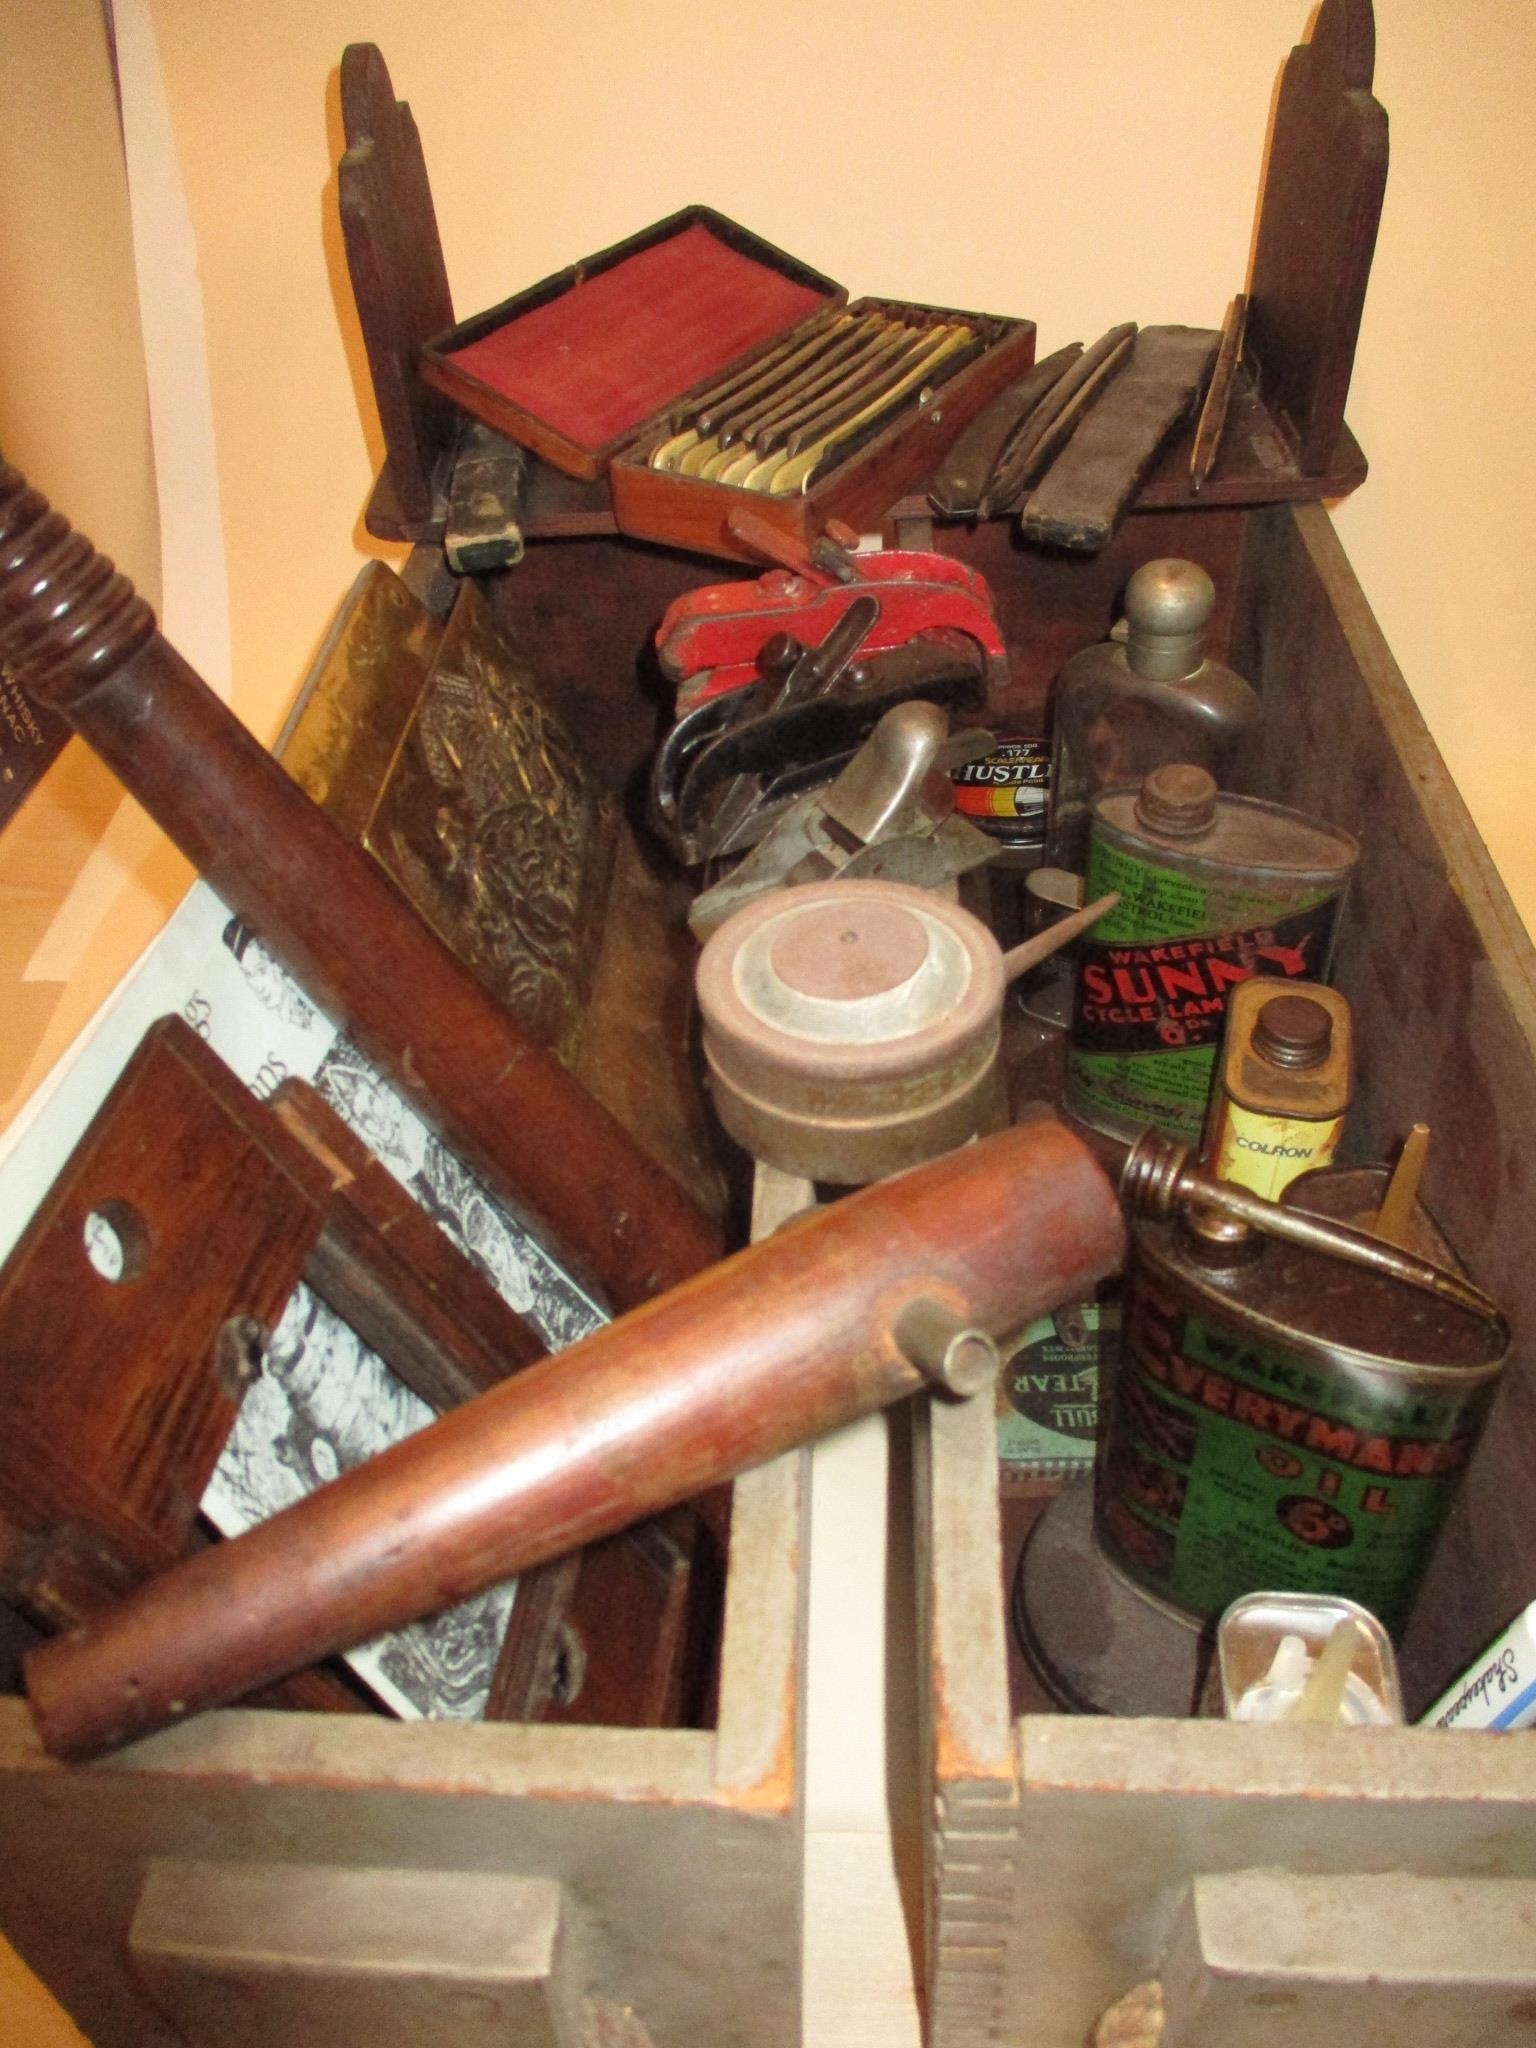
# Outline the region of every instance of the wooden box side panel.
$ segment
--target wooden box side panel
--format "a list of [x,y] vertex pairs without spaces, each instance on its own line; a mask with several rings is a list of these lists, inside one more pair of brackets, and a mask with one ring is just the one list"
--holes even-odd
[[1009,2037],[1039,2048],[1079,2048],[1106,2007],[1156,1972],[1173,1919],[1195,1875],[1262,1869],[1327,1874],[1402,1872],[1427,1877],[1529,1877],[1536,1869],[1536,1833],[1529,1821],[1536,1766],[1520,1745],[1396,1730],[1246,1728],[1222,1722],[1122,1722],[1049,1716],[1019,1723],[1022,1787],[1018,1816],[1020,1853],[1025,1869],[1008,1960]]
[[[583,1986],[590,1996],[633,2011],[657,2048],[780,2048],[798,2036],[799,1846],[796,1829],[783,1814],[746,1814],[683,1794],[688,1779],[707,1792],[709,1738],[668,1736],[623,1746],[636,1761],[647,1744],[657,1768],[650,1783],[633,1774],[626,1797],[600,1796],[601,1768],[588,1795],[522,1796],[506,1788],[519,1774],[498,1767],[512,1729],[381,1728],[395,1759],[374,1753],[360,1770],[310,1717],[225,1714],[195,1763],[188,1744],[144,1744],[119,1766],[90,1770],[54,1766],[36,1755],[18,1702],[0,1702],[0,1920],[13,1944],[61,2000],[97,2048],[135,2048],[178,2038],[162,2027],[124,1962],[126,1935],[150,1864],[167,1862],[316,1864],[335,1868],[498,1873],[557,1881],[584,1933]],[[680,1743],[692,1753],[693,1771],[670,1769],[662,1753]],[[411,1751],[411,1782],[392,1781],[388,1764]]]
[[740,1810],[784,1814],[797,1830],[803,1828],[807,1601],[809,1452],[801,1449],[740,1477],[734,1484],[713,1776],[716,1797]]
[[1008,1700],[1001,1540],[996,1483],[996,1433],[990,1398],[956,1402],[935,1398],[915,1403],[913,1436],[914,1526],[919,1558],[928,1565],[917,1573],[918,1665],[926,1689],[920,1712],[923,1778],[934,1798],[924,1840],[926,1982],[930,2048],[964,2048],[995,2040],[1006,2019],[1007,1967],[1020,1884],[1015,1747]]
[[1411,1715],[1502,1627],[1532,1594],[1529,1560],[1536,1547],[1536,1264],[1529,1256],[1529,1226],[1536,1176],[1536,955],[1375,622],[1322,507],[1267,512],[1256,520],[1241,630],[1265,704],[1263,790],[1355,832],[1363,858],[1336,946],[1336,980],[1354,1007],[1358,1083],[1347,1143],[1353,1158],[1389,1158],[1413,1121],[1428,1121],[1435,1135],[1424,1199],[1457,1253],[1510,1316],[1516,1347],[1488,1429],[1453,1513],[1405,1646],[1405,1685]]
[[634,2011],[660,2048],[782,2048],[798,2039],[802,1849],[805,1589],[803,1453],[791,1453],[736,1481],[717,1732],[439,1724],[230,1711],[201,1716],[94,1768],[59,1766],[41,1754],[24,1704],[0,1699],[0,1927],[100,2048],[134,2048],[178,2039],[154,2014],[124,1962],[126,1936],[146,1870],[153,1861],[286,1862],[358,1868],[493,1872],[560,1882],[590,1947],[589,1994]]

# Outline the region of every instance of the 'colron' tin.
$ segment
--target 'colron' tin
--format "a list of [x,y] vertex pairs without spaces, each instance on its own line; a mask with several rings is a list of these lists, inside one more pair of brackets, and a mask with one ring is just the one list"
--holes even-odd
[[1352,1089],[1351,1016],[1346,997],[1317,983],[1289,983],[1278,992],[1268,977],[1242,982],[1231,991],[1223,1040],[1212,1089],[1203,1153],[1211,1173],[1275,1200],[1297,1176],[1329,1166],[1341,1136]]
[[1074,1115],[1096,1128],[1128,1139],[1150,1124],[1172,1135],[1194,1139],[1202,1127],[1230,990],[1261,976],[1326,981],[1336,918],[1359,852],[1351,835],[1274,803],[1220,793],[1207,771],[1184,763],[1154,769],[1139,788],[1111,791],[1096,801],[1085,891],[1087,901],[1116,890],[1121,901],[1079,941],[1065,1102]]
[[1167,1220],[1137,1219],[1127,1285],[1122,1355],[1095,1484],[1095,1527],[1100,1552],[1137,1589],[1198,1622],[1246,1592],[1272,1587],[1340,1594],[1372,1610],[1394,1635],[1400,1631],[1481,1425],[1509,1348],[1509,1328],[1490,1304],[1485,1313],[1313,1246],[1274,1241],[1193,1202]]

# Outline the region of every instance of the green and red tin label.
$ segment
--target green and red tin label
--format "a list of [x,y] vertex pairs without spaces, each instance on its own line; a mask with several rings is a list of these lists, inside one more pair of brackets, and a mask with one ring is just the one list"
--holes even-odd
[[1068,1072],[1068,1103],[1076,1114],[1101,1127],[1129,1133],[1150,1124],[1191,1141],[1200,1135],[1231,988],[1257,975],[1318,981],[1326,979],[1340,889],[1237,874],[1194,875],[1157,864],[1094,833],[1084,894],[1090,900],[1116,889],[1122,899],[1078,946]]
[[1287,1349],[1194,1306],[1139,1258],[1127,1302],[1123,1352],[1094,1500],[1099,1539],[1108,1556],[1133,1581],[1191,1616],[1210,1617],[1244,1592],[1278,1589],[1339,1594],[1364,1604],[1395,1634],[1400,1629],[1478,1433],[1491,1388],[1479,1373],[1465,1391],[1428,1389],[1411,1368],[1366,1371],[1343,1360]]

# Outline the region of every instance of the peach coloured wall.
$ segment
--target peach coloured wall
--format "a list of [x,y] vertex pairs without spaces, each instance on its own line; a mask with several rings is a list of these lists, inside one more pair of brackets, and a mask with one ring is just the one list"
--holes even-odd
[[[98,539],[158,603],[161,593],[161,563],[154,465],[123,156],[99,0],[0,0],[0,415],[0,450]],[[72,747],[0,838],[0,1122],[36,1072],[39,1045],[63,1046],[96,997],[72,1005],[69,984],[79,950],[48,943],[60,909],[88,868],[101,873],[101,846],[123,808],[119,788],[81,747]],[[161,914],[156,908],[135,936],[126,932],[106,972],[121,972]],[[88,912],[81,946],[90,951],[100,919]],[[113,869],[112,895],[133,882]]]

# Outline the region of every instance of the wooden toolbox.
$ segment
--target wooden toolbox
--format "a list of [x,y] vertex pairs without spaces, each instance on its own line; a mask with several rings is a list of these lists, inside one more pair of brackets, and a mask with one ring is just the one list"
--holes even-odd
[[[926,1763],[933,1799],[927,1875],[927,2001],[932,2048],[999,2042],[1079,2048],[1105,2013],[1127,1999],[1101,2038],[1173,2048],[1352,2048],[1523,2040],[1536,2017],[1536,1754],[1529,1737],[1066,1716],[1050,1711],[1012,1643],[1008,1601],[1028,1504],[999,1501],[995,1421],[986,1404],[933,1404],[915,1435]],[[1511,1317],[1516,1352],[1401,1652],[1410,1721],[1530,1599],[1536,1539],[1536,1273],[1529,1255],[1530,1159],[1536,1138],[1536,958],[1375,624],[1322,507],[1132,516],[1096,573],[1005,557],[995,531],[946,537],[981,565],[1019,626],[1048,599],[1052,628],[1086,645],[1111,621],[1106,599],[1140,561],[1171,552],[1204,561],[1231,600],[1218,648],[1261,689],[1264,751],[1251,779],[1266,794],[1350,828],[1364,851],[1336,949],[1336,980],[1354,1005],[1359,1087],[1346,1145],[1353,1160],[1383,1159],[1420,1118],[1436,1132],[1426,1203],[1460,1257]],[[1021,712],[1050,668],[1018,672]]]
[[[425,1724],[228,1709],[84,1769],[46,1760],[20,1700],[0,1700],[0,1922],[101,2048],[148,2041],[379,2040],[379,1957],[404,1955],[386,1994],[411,2042],[466,2041],[470,2013],[565,2047],[560,2026],[637,2048],[798,2037],[802,1476],[793,1458],[737,1482],[718,1717],[712,1731]],[[1523,1914],[1536,1862],[1536,1763],[1522,1739],[1073,1718],[1034,1710],[1011,1671],[993,1420],[985,1404],[942,1405],[919,1428],[918,1529],[927,1761],[932,1787],[927,2005],[933,2043],[1079,2048],[1095,2019],[1140,1984],[1164,1980],[1210,2008],[1165,2045],[1500,2040],[1532,2011]],[[1377,1157],[1419,1116],[1441,1134],[1427,1199],[1460,1255],[1509,1310],[1524,1348],[1536,1323],[1536,1286],[1524,1250],[1524,1164],[1536,1127],[1531,950],[1380,639],[1323,510],[1281,507],[1135,513],[1106,557],[1074,562],[1015,552],[1001,523],[935,535],[992,581],[1011,643],[1017,716],[1038,718],[1060,660],[1107,629],[1127,574],[1145,559],[1182,552],[1205,563],[1221,591],[1214,644],[1262,688],[1267,787],[1359,831],[1365,855],[1338,952],[1362,1040],[1355,1153]],[[616,776],[651,718],[630,680],[636,628],[697,576],[696,565],[602,538],[534,551],[490,592],[509,633],[539,633],[542,669],[573,725],[608,733]],[[1405,1655],[1412,1709],[1482,1646],[1525,1599],[1532,1508],[1529,1364],[1522,1348],[1450,1529]],[[1421,2030],[1410,2001],[1442,1999],[1437,1970],[1480,2033]],[[1302,1928],[1329,1927],[1334,1976],[1321,1983],[1292,1962]],[[1382,1925],[1439,1928],[1423,1980],[1402,1984],[1415,1947],[1380,1939]],[[1353,2000],[1377,2033],[1338,2031],[1338,2000]],[[902,508],[908,538],[925,539],[917,503]],[[564,2015],[578,1981],[587,2019]]]

